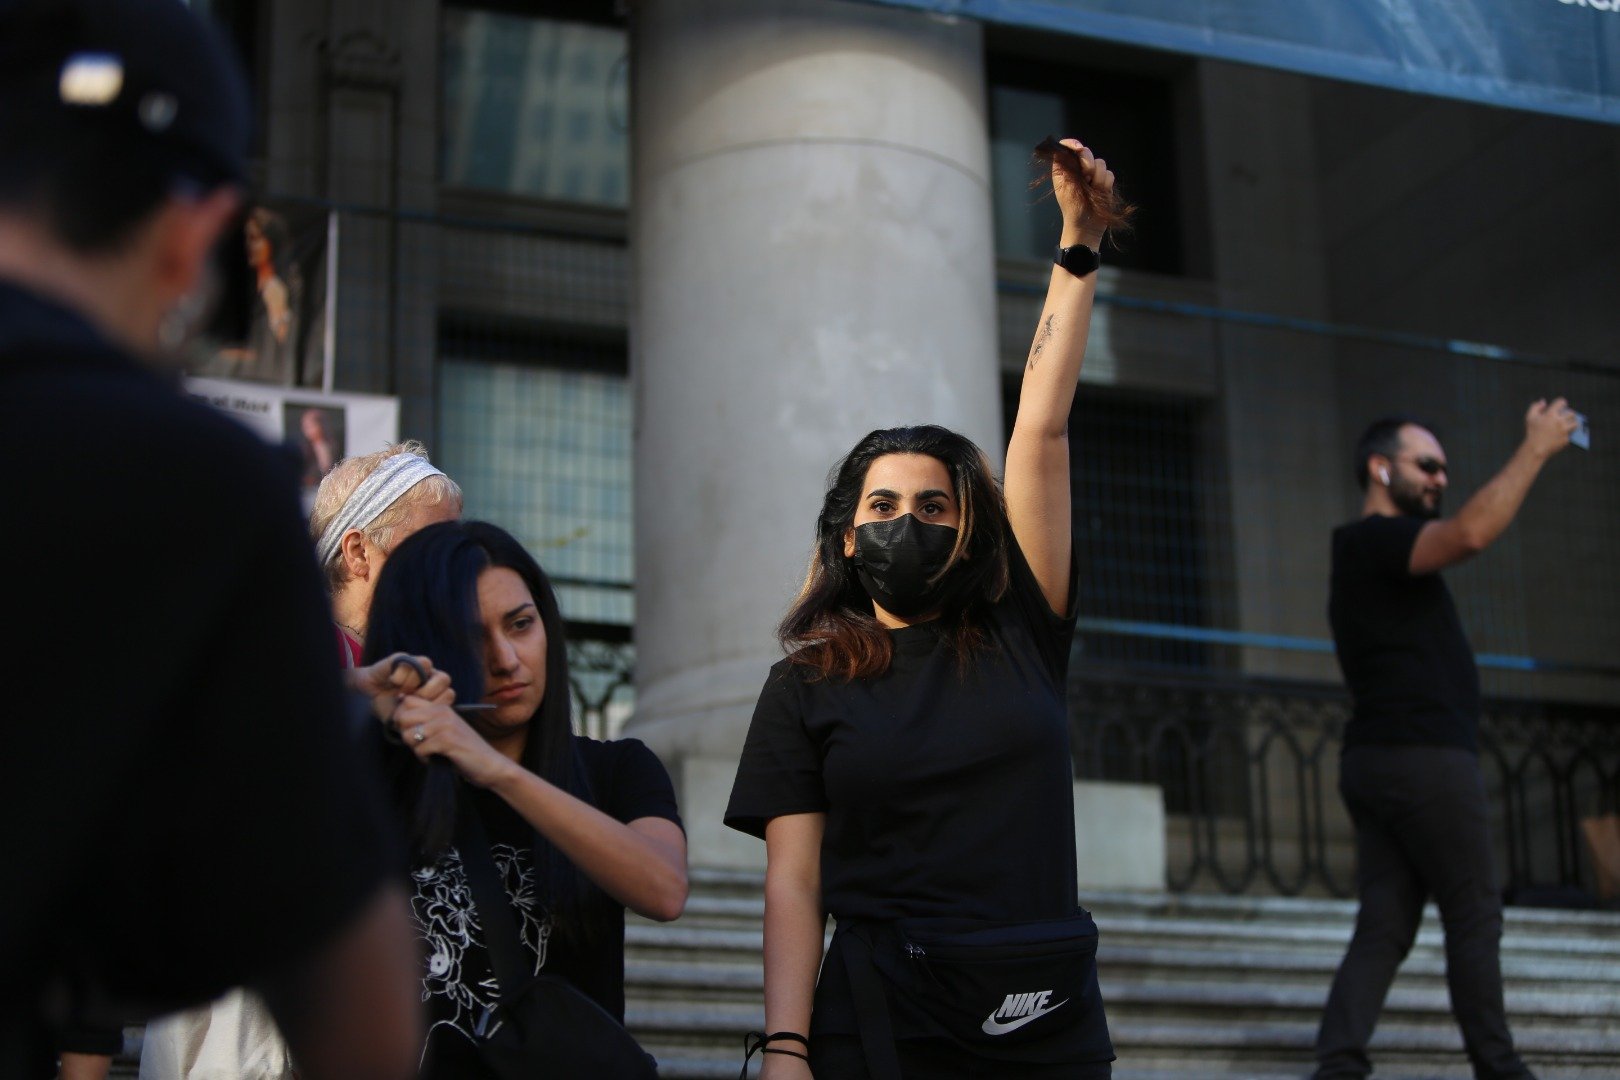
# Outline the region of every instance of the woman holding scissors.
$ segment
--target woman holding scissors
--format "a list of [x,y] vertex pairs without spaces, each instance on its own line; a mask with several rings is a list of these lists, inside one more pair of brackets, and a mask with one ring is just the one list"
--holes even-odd
[[655,920],[672,920],[682,912],[687,894],[686,846],[669,777],[658,759],[638,740],[599,741],[572,734],[564,625],[545,573],[513,537],[491,524],[464,521],[426,527],[393,550],[378,580],[371,606],[365,658],[369,664],[397,653],[428,656],[454,689],[432,700],[416,694],[400,695],[388,721],[398,740],[389,752],[398,798],[413,827],[413,907],[425,954],[423,988],[429,1014],[422,1075],[467,1078],[491,1075],[483,1051],[488,1011],[515,988],[502,985],[488,915],[476,901],[479,871],[473,845],[488,852],[521,941],[523,974],[557,974],[620,1022],[623,1017],[623,917],[626,907]]

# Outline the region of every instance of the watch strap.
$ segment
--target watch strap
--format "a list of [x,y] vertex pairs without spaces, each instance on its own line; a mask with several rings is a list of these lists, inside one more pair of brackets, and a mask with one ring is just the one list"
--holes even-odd
[[1067,247],[1059,246],[1055,249],[1054,263],[1078,277],[1083,277],[1096,271],[1100,265],[1100,252],[1084,244],[1079,244]]

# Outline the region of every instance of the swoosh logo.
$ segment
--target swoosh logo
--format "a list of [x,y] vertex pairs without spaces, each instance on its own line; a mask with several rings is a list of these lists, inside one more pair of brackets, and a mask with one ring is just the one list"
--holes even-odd
[[1066,1000],[1028,1015],[1005,1023],[998,1022],[994,1012],[982,1023],[982,1029],[986,1034],[994,1036],[1006,1034],[1016,1030],[1054,1011],[1068,1002]]

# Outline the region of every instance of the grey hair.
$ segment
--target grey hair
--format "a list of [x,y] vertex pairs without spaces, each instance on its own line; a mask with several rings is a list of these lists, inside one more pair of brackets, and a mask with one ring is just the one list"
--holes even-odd
[[[387,459],[404,452],[428,459],[426,447],[417,440],[406,440],[370,454],[351,457],[338,462],[320,482],[310,516],[311,539],[318,544],[356,488]],[[459,508],[463,501],[462,489],[447,476],[436,475],[423,478],[361,530],[362,534],[385,552],[391,551],[394,531],[416,507],[453,503]],[[324,568],[329,590],[334,592],[350,579],[345,559],[338,557]]]

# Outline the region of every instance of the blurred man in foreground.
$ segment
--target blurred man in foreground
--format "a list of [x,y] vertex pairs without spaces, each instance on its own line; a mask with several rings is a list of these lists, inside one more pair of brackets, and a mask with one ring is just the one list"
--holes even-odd
[[0,906],[0,1076],[50,1076],[55,1048],[70,1025],[105,1026],[200,1000],[244,982],[262,991],[309,1078],[406,1077],[414,1068],[417,980],[407,912],[397,888],[397,850],[350,738],[319,578],[301,525],[291,465],[226,418],[187,400],[154,367],[197,314],[208,253],[239,207],[250,113],[244,81],[219,40],[178,0],[0,0],[0,456],[6,461],[13,533],[7,607],[12,698],[0,722],[8,774],[0,789],[0,838],[9,881]]

